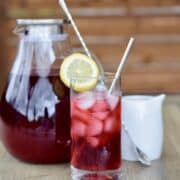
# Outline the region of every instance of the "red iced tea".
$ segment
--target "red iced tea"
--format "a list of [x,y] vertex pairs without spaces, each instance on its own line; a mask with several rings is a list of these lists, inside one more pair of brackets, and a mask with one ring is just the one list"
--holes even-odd
[[[69,161],[70,157],[70,114],[69,93],[69,89],[61,82],[57,72],[56,75],[50,75],[46,77],[40,77],[37,75],[31,75],[30,77],[26,77],[23,74],[21,78],[15,75],[10,75],[10,82],[13,77],[20,79],[24,78],[29,81],[28,90],[27,109],[26,114],[22,114],[18,109],[18,103],[14,108],[15,101],[7,102],[7,88],[3,95],[0,104],[1,125],[0,126],[1,139],[9,152],[16,157],[22,160],[35,163],[53,163],[64,162]],[[54,109],[54,114],[49,115],[50,111],[48,108],[44,108],[42,114],[36,115],[38,114],[38,110],[35,103],[32,108],[30,105],[32,100],[32,96],[36,95],[36,92],[40,94],[35,99],[39,103],[44,94],[49,92],[47,91],[51,91],[48,95],[50,94],[57,98],[57,103],[52,106]],[[51,103],[51,100],[49,96],[44,97],[43,103]],[[50,87],[48,88],[42,88],[41,84],[39,86],[36,84],[43,83],[43,87]],[[30,114],[29,111],[34,107],[34,112]],[[37,117],[36,118],[29,119],[29,117]]]
[[110,95],[106,92],[86,92],[74,96],[71,100],[71,126],[72,148],[72,154],[71,163],[75,168],[79,169],[92,171],[105,170],[112,170],[119,169],[121,165],[121,128],[120,117],[121,111],[121,104],[120,97],[116,96]]

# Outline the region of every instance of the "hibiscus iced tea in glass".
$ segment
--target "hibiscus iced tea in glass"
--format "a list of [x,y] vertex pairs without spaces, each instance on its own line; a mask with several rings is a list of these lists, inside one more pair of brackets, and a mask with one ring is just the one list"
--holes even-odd
[[119,80],[114,89],[113,93],[109,94],[108,87],[112,81],[113,77],[109,76],[103,81],[101,79],[93,89],[86,91],[81,92],[77,92],[71,88],[71,126],[72,150],[71,164],[72,172],[72,176],[76,179],[81,178],[85,178],[97,179],[99,178],[106,179],[110,177],[112,179],[117,179],[120,177],[121,157],[121,95],[119,87]]

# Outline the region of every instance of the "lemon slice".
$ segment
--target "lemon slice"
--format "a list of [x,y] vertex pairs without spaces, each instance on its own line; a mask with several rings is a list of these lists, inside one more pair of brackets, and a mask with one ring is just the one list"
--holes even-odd
[[97,65],[95,61],[89,57],[83,54],[79,53],[74,53],[64,59],[63,63],[61,64],[60,73],[60,77],[64,84],[69,87],[71,86],[75,91],[80,92],[86,91],[92,89],[96,86],[98,80],[99,74],[99,70]]

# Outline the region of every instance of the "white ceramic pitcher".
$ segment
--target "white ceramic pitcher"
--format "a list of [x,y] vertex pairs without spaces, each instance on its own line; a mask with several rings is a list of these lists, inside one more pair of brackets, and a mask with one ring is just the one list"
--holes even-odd
[[[163,93],[162,95],[156,96],[133,95],[129,96],[124,96],[122,99],[122,119],[128,128],[129,136],[127,134],[124,130],[123,128],[122,133],[122,157],[124,160],[135,161],[137,160],[137,155],[136,155],[134,147],[132,143],[132,140],[149,158],[151,160],[159,159],[161,157],[163,146],[163,122],[162,107],[164,100],[166,96]],[[129,135],[133,139],[131,140],[130,141]]]

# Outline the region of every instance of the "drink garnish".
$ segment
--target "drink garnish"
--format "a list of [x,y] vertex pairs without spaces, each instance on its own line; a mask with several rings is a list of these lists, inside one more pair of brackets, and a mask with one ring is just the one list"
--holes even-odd
[[94,60],[86,55],[81,53],[74,53],[67,57],[66,57],[61,65],[60,72],[60,77],[63,82],[66,86],[70,88],[70,85],[75,91],[80,92],[87,91],[93,89],[96,85],[98,81],[99,75],[99,70],[98,66]]

